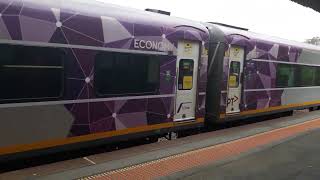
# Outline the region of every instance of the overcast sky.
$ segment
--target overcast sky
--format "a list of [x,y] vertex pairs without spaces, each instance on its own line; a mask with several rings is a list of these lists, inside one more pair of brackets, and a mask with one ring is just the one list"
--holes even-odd
[[207,22],[208,21],[219,22],[238,26],[248,28],[252,31],[256,32],[298,41],[303,41],[308,38],[320,36],[320,13],[292,2],[289,0],[193,0],[195,1],[187,0],[96,0],[105,2],[139,9],[152,8],[170,11],[172,16],[181,17],[189,19]]

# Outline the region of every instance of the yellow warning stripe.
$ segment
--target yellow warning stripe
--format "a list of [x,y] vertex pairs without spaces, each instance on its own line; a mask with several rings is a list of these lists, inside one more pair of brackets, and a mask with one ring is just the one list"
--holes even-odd
[[117,136],[135,133],[151,131],[160,129],[189,125],[202,123],[204,122],[204,118],[199,118],[195,120],[197,121],[182,122],[176,123],[175,122],[165,123],[153,125],[148,125],[125,129],[106,132],[96,133],[86,135],[67,138],[61,139],[52,140],[37,142],[38,143],[27,144],[15,145],[7,147],[4,147],[0,148],[0,155],[9,154],[28,151],[59,146],[69,144],[82,142],[89,141]]
[[[316,105],[320,104],[320,103],[319,99],[318,101],[313,101],[302,103],[291,104],[279,106],[271,107],[262,109],[252,110],[244,111],[239,113],[239,115],[249,115],[262,113],[267,112],[286,109],[293,108],[295,108],[307,106]],[[220,118],[225,118],[226,116],[226,114],[220,114]]]
[[[161,129],[195,124],[202,123],[204,122],[204,118],[199,118],[195,121],[193,121],[182,123],[176,123],[172,122],[153,125],[149,125],[119,130],[90,134],[86,135],[54,140],[43,141],[35,143],[29,144],[16,145],[5,147],[0,148],[0,155],[10,154],[15,153],[28,151],[41,149],[70,144],[83,142],[106,138],[134,133],[144,132]],[[241,112],[240,115],[249,115],[272,111],[298,107],[320,104],[320,101],[313,101],[309,102],[279,106],[262,109],[245,111]],[[220,114],[220,118],[225,118],[225,114]]]

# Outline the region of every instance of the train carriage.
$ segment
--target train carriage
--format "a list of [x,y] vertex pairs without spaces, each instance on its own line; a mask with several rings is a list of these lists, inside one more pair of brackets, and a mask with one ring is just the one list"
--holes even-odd
[[312,45],[295,42],[250,32],[242,29],[223,27],[219,27],[224,33],[227,46],[223,62],[223,79],[221,85],[221,98],[220,115],[221,119],[235,119],[279,112],[289,112],[294,109],[301,109],[310,107],[313,109],[318,109],[320,96],[319,91],[320,70],[319,68],[320,48]]
[[169,16],[166,12],[158,11],[165,14],[142,11],[95,2],[87,2],[83,0],[49,0],[41,2],[34,0],[0,0],[0,79],[2,83],[0,90],[0,160],[3,161],[107,143],[125,141],[148,137],[153,140],[172,132],[187,132],[192,129],[214,127],[215,123],[255,116],[284,112],[299,108],[317,107],[320,103],[320,65],[318,61],[320,48],[303,44],[252,33],[245,29],[216,23],[202,23]]
[[204,109],[206,78],[206,67],[207,57],[205,47],[208,41],[207,29],[201,23],[184,20],[154,13],[134,10],[99,3],[80,1],[47,1],[41,2],[29,0],[2,0],[0,4],[1,17],[0,22],[0,49],[1,53],[0,70],[0,78],[2,82],[0,93],[0,114],[1,120],[0,153],[1,157],[18,153],[46,149],[53,147],[63,147],[68,144],[77,144],[90,141],[117,141],[134,137],[138,134],[157,136],[181,128],[202,126],[204,119]]

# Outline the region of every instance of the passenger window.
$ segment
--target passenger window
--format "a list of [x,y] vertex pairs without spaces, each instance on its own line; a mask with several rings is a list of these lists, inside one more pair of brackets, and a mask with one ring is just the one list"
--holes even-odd
[[316,71],[315,80],[315,84],[313,85],[317,86],[320,86],[320,67],[316,67]]
[[63,95],[64,73],[64,67],[63,60],[66,54],[61,50],[56,48],[24,46],[16,45],[9,45],[1,44],[0,47],[1,56],[0,69],[0,80],[1,84],[0,93],[0,101],[12,101],[16,102],[27,101],[37,101],[45,99],[58,98]]
[[194,61],[191,59],[181,59],[179,63],[179,71],[178,88],[180,90],[191,90],[193,87],[193,77],[194,65]]
[[307,86],[313,86],[315,85],[315,81],[316,69],[315,67],[307,66],[300,66],[302,65],[296,67],[296,85],[297,86],[302,86],[300,87]]
[[102,52],[97,55],[95,59],[95,91],[98,97],[118,96],[122,96],[126,95],[129,96],[149,94],[159,94],[160,68],[159,56],[144,55],[124,53],[110,52]]
[[303,65],[283,64],[278,64],[277,67],[277,76],[276,83],[277,87],[281,88],[292,87],[305,87],[316,86],[320,86],[320,67]]
[[293,87],[295,86],[294,75],[294,69],[295,69],[293,65],[289,64],[277,64],[277,71],[276,86],[279,87]]
[[228,83],[230,88],[235,88],[239,87],[240,75],[240,62],[235,61],[231,61],[230,65],[229,74],[229,79]]

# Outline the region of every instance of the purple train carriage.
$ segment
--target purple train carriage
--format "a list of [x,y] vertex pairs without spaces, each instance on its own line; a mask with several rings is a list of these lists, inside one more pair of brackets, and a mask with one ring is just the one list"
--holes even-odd
[[320,48],[313,46],[256,34],[244,29],[216,23],[203,23],[186,20],[152,12],[141,11],[94,2],[51,0],[44,1],[32,0],[0,0],[0,80],[2,84],[0,91],[0,160],[26,156],[31,153],[36,154],[60,151],[67,148],[78,148],[90,145],[149,137],[154,140],[171,132],[184,132],[194,128],[211,127],[213,123],[294,110],[292,109],[316,107],[320,105]]

